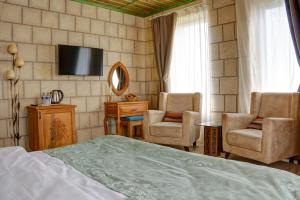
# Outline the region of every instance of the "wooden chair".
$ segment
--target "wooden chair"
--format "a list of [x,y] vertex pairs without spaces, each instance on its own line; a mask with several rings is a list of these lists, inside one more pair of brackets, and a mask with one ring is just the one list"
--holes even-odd
[[144,117],[142,116],[128,116],[130,117],[125,117],[121,118],[121,124],[122,134],[125,135],[125,127],[127,130],[127,136],[131,138],[133,138],[136,134],[136,128],[139,127],[140,129],[141,137],[144,138],[143,127],[143,121]]

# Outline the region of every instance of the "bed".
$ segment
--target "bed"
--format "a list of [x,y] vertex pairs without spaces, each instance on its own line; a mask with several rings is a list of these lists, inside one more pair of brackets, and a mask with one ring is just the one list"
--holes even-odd
[[[285,171],[256,165],[186,152],[171,148],[119,136],[104,136],[93,140],[61,148],[52,149],[42,152],[27,153],[19,147],[12,149],[5,148],[0,150],[0,156],[10,157],[10,161],[15,157],[29,163],[21,164],[20,160],[15,167],[25,173],[33,173],[32,182],[39,176],[46,182],[45,177],[53,175],[38,175],[50,169],[59,176],[57,180],[39,185],[31,185],[40,196],[52,193],[67,195],[64,199],[70,199],[70,195],[76,199],[162,199],[252,199],[300,199],[300,177]],[[24,170],[32,165],[33,160],[47,168],[39,170]],[[20,199],[18,198],[2,198],[3,185],[7,185],[0,177],[0,199]],[[11,167],[12,163],[0,161],[0,174],[4,164]],[[88,197],[79,198],[78,190]],[[29,175],[20,175],[26,182]],[[14,182],[12,177],[8,177],[6,181]],[[71,191],[66,194],[62,191]],[[54,198],[41,198],[45,200]],[[65,185],[61,182],[70,183]],[[64,185],[58,188],[57,185]]]

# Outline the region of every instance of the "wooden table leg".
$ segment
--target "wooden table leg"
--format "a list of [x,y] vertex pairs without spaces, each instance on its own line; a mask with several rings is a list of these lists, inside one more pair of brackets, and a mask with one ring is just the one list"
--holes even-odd
[[144,127],[142,122],[140,133],[142,138],[145,139],[144,134]]
[[128,124],[128,136],[131,138],[133,138],[135,130],[134,131],[135,127],[136,126],[133,126],[131,121],[129,121]]
[[109,133],[109,132],[107,124],[108,118],[106,117],[104,117],[103,124],[104,122],[104,127],[105,135],[108,135]]
[[295,157],[291,157],[290,159],[289,157],[289,163],[294,163],[295,159]]
[[225,152],[225,154],[224,158],[227,159],[229,158],[230,154],[229,152]]
[[117,117],[116,120],[116,132],[118,135],[122,135],[122,133],[120,127],[121,122],[120,117]]

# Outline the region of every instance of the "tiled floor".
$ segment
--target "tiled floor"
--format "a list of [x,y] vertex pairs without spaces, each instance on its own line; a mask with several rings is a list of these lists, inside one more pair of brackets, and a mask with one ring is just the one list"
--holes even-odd
[[[300,176],[300,165],[290,163],[283,161],[281,161],[268,165],[252,160],[248,159],[233,155],[230,155],[229,159],[236,160],[244,162],[248,162],[254,164],[262,165],[266,166],[283,170],[288,171],[292,173],[296,174]],[[203,154],[204,148],[205,147],[201,144],[199,144],[195,149],[191,148],[190,147],[190,151],[196,153]],[[172,147],[179,149],[184,150],[183,147],[173,146]],[[225,155],[221,155],[222,158]]]

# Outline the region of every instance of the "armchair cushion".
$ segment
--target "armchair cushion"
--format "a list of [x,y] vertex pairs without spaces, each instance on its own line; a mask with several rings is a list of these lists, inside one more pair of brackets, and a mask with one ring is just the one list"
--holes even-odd
[[182,123],[182,121],[183,113],[167,112],[166,113],[164,116],[163,121],[166,122],[173,122]]
[[170,112],[180,112],[189,111],[187,110],[193,111],[194,109],[194,95],[196,94],[181,94],[169,93],[167,99],[167,101],[166,110]]
[[261,152],[262,148],[262,132],[261,130],[251,129],[239,129],[235,130],[230,130],[227,134],[227,140],[228,144],[239,147],[256,151]]
[[268,93],[263,93],[261,99],[261,105],[258,114],[263,117],[270,117],[268,116],[277,117],[284,117],[286,118],[290,116],[291,109],[290,111],[292,95],[287,94],[283,93],[284,94]]
[[182,125],[181,123],[169,122],[158,122],[151,125],[150,126],[150,135],[153,136],[166,137],[177,138],[181,138],[182,136]]
[[262,130],[263,117],[257,116],[256,119],[255,119],[249,124],[247,128],[252,129]]

